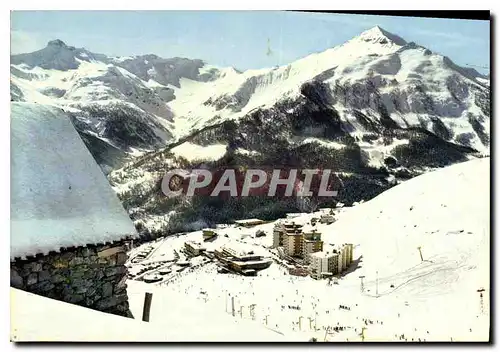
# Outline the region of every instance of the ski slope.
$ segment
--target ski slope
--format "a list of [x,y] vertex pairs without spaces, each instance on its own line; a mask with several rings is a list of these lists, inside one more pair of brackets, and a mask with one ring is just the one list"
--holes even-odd
[[[168,342],[174,342],[195,341],[199,342],[220,341],[232,342],[237,341],[251,341],[256,336],[260,336],[261,341],[272,342],[287,341],[283,335],[250,322],[241,326],[235,324],[228,316],[214,315],[205,309],[206,307],[199,302],[178,298],[178,303],[174,304],[163,299],[161,295],[155,292],[153,296],[153,305],[168,308],[171,312],[160,316],[153,311],[149,322],[142,322],[142,303],[144,299],[143,295],[139,297],[133,295],[130,299],[135,319],[122,317],[51,299],[16,289],[10,288],[11,310],[11,326],[10,339],[15,342]],[[201,312],[196,319],[192,319],[192,314]],[[218,325],[212,324],[212,319],[217,319]]]
[[[270,327],[290,338],[306,336],[329,341],[360,341],[363,328],[365,341],[485,341],[489,340],[489,233],[489,184],[490,158],[483,158],[455,165],[422,175],[392,188],[373,199],[350,208],[336,209],[336,223],[315,225],[325,242],[324,247],[348,242],[354,244],[354,262],[340,279],[338,285],[328,285],[328,281],[288,275],[284,267],[276,262],[255,277],[244,277],[231,274],[218,274],[214,263],[203,264],[193,259],[192,269],[173,274],[166,280],[158,284],[141,284],[161,289],[166,300],[175,301],[179,296],[194,297],[208,308],[231,315],[230,296],[235,297],[237,316],[241,322],[254,320],[265,326]],[[271,249],[273,222],[248,229],[239,229],[232,225],[217,230],[220,236],[208,247],[242,245],[252,246],[262,254],[275,257]],[[201,241],[201,230],[184,235],[168,237],[151,244],[154,250],[146,265],[165,258],[173,258],[174,251],[179,251],[187,240]],[[311,218],[320,216],[321,212],[302,214],[292,220],[306,225]],[[343,332],[326,333],[327,326],[344,326]],[[242,235],[255,233],[259,229],[264,230],[268,236],[257,238]],[[140,296],[141,288],[131,281],[134,294]],[[477,290],[481,288],[486,290],[482,305]],[[249,307],[256,303],[254,318],[250,316]],[[360,286],[360,277],[364,276],[364,292]],[[290,309],[289,306],[301,306],[300,310]],[[339,308],[339,305],[349,306],[349,310]],[[417,248],[421,247],[423,262]],[[131,264],[133,269],[142,264]],[[374,323],[365,324],[365,319]]]

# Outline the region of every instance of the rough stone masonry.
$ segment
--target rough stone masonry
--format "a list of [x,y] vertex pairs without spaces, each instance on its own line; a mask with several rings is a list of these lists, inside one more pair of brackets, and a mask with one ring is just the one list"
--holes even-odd
[[109,313],[131,317],[128,302],[126,279],[127,269],[124,265],[128,258],[123,245],[99,245],[66,249],[59,253],[51,252],[47,255],[39,255],[23,260],[19,259],[11,263],[11,286],[20,289],[47,297]]

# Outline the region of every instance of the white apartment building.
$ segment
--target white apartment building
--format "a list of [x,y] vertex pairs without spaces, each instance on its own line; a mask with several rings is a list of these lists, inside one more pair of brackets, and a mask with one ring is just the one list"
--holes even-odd
[[303,246],[302,253],[305,263],[308,264],[310,263],[310,255],[313,253],[317,252],[321,252],[323,249],[323,243],[322,241],[314,240],[303,240]]
[[332,253],[330,262],[329,263],[329,271],[333,273],[335,275],[341,273],[341,267],[339,266],[339,262],[340,254],[337,252],[333,252],[335,253]]
[[353,259],[353,244],[349,243],[344,244],[344,245],[347,249],[347,264],[348,266],[352,263]]
[[328,272],[328,264],[329,260],[328,253],[321,251],[323,252],[317,252],[310,254],[310,266],[311,276],[316,279],[318,279],[322,278],[323,274],[324,273]]
[[316,252],[309,255],[310,261],[310,266],[311,276],[316,279],[320,279],[324,276],[329,275],[327,276],[335,275],[341,272],[341,263],[339,263],[340,254],[336,251],[330,252],[326,252],[322,251],[320,252]]
[[327,252],[323,251],[312,253],[308,255],[309,261],[309,266],[312,278],[319,279],[328,275],[328,276],[342,273],[352,262],[353,250],[353,244],[345,244],[340,247],[338,247],[331,252]]
[[340,249],[342,260],[341,259],[342,265],[342,271],[346,269],[350,263],[348,263],[348,250],[346,246],[344,244]]

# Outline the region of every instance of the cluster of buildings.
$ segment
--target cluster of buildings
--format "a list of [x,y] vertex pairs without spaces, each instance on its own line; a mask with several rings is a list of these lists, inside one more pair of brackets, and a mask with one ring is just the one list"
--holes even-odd
[[291,257],[300,258],[308,265],[310,258],[310,254],[322,251],[323,249],[323,242],[321,239],[321,234],[314,229],[308,232],[303,232],[303,225],[297,224],[293,222],[287,223],[278,223],[273,230],[273,248],[283,247],[284,254]]
[[[184,253],[192,258],[200,255],[204,255],[210,259],[216,259],[218,262],[219,272],[231,272],[249,276],[256,275],[258,271],[268,268],[272,263],[272,259],[254,253],[253,250],[247,250],[237,243],[233,243],[229,246],[223,246],[217,249],[207,249],[202,243],[194,241],[186,241],[184,244]],[[177,261],[177,265],[181,265],[183,264]]]
[[[291,275],[305,276],[309,275],[316,279],[335,276],[345,271],[351,264],[353,260],[353,244],[348,243],[325,250],[322,234],[313,228],[305,229],[303,225],[290,219],[284,222],[278,222],[273,228],[273,243],[272,248],[276,249],[280,257],[285,259],[293,264],[288,266]],[[186,241],[184,251],[191,256],[205,255],[217,259],[220,272],[233,272],[245,275],[255,275],[257,271],[269,267],[273,261],[269,258],[255,254],[252,250],[246,251],[237,244],[233,243],[214,250],[207,251],[203,243],[192,241]],[[335,222],[333,213],[323,214],[318,218],[313,218],[312,221],[327,224]],[[203,234],[204,243],[211,241],[218,236],[213,229],[204,229]],[[251,227],[261,222],[258,218],[238,221],[240,226]]]
[[303,231],[303,225],[297,224],[293,222],[286,223],[278,223],[273,230],[273,248],[275,248],[284,256],[301,259],[302,264],[308,265],[308,271],[312,277],[318,279],[339,274],[345,270],[352,262],[353,258],[353,244],[345,244],[334,249],[328,252],[324,251],[324,243],[321,238],[321,234],[314,229],[307,231]]
[[256,275],[257,271],[268,268],[271,264],[272,260],[256,254],[252,251],[237,250],[237,249],[226,247],[225,246],[214,251],[214,256],[218,259],[221,266],[226,269],[245,275]]

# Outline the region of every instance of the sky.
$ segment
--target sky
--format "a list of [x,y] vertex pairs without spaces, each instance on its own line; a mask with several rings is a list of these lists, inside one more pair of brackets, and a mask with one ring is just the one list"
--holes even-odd
[[320,52],[344,42],[366,30],[378,25],[387,31],[398,35],[408,42],[412,41],[450,58],[459,65],[475,65],[478,71],[488,74],[490,62],[490,21],[441,19],[388,16],[272,11],[12,11],[11,16],[11,54],[30,52],[43,48],[49,40],[60,39],[69,45],[85,48],[93,52],[116,56],[129,56],[153,53],[163,57],[184,57],[202,59],[210,64],[223,67],[232,66],[240,70],[264,68],[287,64],[315,52]]

